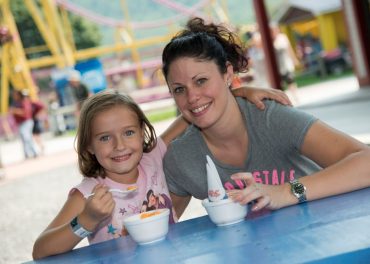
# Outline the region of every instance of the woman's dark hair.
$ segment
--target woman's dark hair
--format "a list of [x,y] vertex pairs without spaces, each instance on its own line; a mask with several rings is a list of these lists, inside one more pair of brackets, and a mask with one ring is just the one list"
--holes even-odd
[[227,68],[226,62],[230,62],[232,65],[235,73],[247,71],[248,61],[246,55],[246,51],[237,35],[221,25],[217,25],[212,23],[206,24],[202,18],[192,18],[187,23],[186,27],[175,36],[171,40],[165,47],[162,54],[162,70],[165,78],[167,79],[170,64],[175,60],[182,57],[187,57],[196,58],[202,60],[214,60],[218,67],[221,73],[225,73]]

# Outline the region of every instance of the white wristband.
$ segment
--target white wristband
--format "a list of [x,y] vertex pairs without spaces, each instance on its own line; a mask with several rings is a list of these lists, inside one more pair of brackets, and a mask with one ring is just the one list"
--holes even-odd
[[75,217],[70,223],[70,225],[74,233],[75,234],[81,238],[84,238],[92,234],[93,232],[87,230],[78,223],[77,217]]

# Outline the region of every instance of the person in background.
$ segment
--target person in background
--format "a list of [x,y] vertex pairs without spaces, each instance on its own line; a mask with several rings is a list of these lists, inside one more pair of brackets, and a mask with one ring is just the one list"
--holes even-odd
[[13,116],[18,126],[19,133],[23,145],[24,153],[26,159],[38,157],[32,134],[32,131],[34,123],[32,117],[32,103],[29,97],[28,90],[12,90],[12,97],[13,101],[9,111]]
[[368,187],[370,186],[370,147],[331,127],[311,115],[297,109],[279,104],[273,101],[264,101],[265,105],[264,111],[257,110],[256,106],[242,99],[234,97],[230,90],[230,83],[235,73],[247,71],[248,63],[244,50],[235,34],[221,25],[205,22],[200,18],[193,18],[188,21],[186,28],[173,37],[165,47],[162,54],[162,70],[168,86],[182,115],[191,125],[178,137],[169,146],[164,159],[164,171],[177,216],[181,217],[191,198],[204,199],[208,198],[206,163],[206,155],[210,156],[214,162],[229,197],[240,204],[252,203],[251,210],[258,211],[264,208],[274,210],[288,206]]
[[295,103],[298,104],[299,100],[297,93],[298,88],[295,80],[295,67],[298,67],[300,64],[287,36],[281,32],[279,27],[275,24],[271,24],[271,33],[279,70],[281,77],[283,86],[287,85],[287,88],[290,92],[293,98]]
[[268,77],[266,67],[265,55],[264,54],[260,32],[256,30],[257,31],[250,32],[250,45],[248,48],[248,55],[250,59],[251,67],[253,70],[253,80],[250,84],[259,87],[267,88],[270,86],[268,81]]
[[72,71],[71,71],[68,77],[68,80],[76,107],[75,114],[76,119],[77,123],[80,113],[81,108],[83,103],[91,94],[88,88],[81,80],[81,74],[78,70],[74,70]]
[[58,136],[63,134],[66,130],[67,129],[64,118],[63,114],[59,112],[60,104],[59,106],[58,96],[56,92],[51,92],[48,97],[48,102],[49,122],[51,130],[54,132],[54,135]]
[[45,105],[39,100],[33,100],[32,103],[32,116],[34,124],[32,130],[33,138],[35,142],[39,149],[39,154],[44,154],[45,146],[42,139],[41,135],[44,130],[44,125],[43,125],[45,118],[44,119],[45,113]]

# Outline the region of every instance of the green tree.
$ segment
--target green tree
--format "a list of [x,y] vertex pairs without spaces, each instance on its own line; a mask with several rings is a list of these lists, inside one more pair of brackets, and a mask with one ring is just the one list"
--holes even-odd
[[[11,9],[16,22],[19,33],[24,47],[26,48],[33,47],[46,44],[24,3],[23,0],[11,0]],[[102,38],[98,26],[80,17],[71,14],[69,15],[77,50],[78,49],[81,49],[99,46]],[[35,58],[51,54],[48,52],[40,52],[27,55],[28,58]]]
[[97,25],[93,24],[85,19],[81,17],[74,15],[70,15],[70,18],[71,24],[73,28],[73,35],[76,47],[78,50],[81,49],[89,48],[98,46],[101,42],[102,36],[99,29]]

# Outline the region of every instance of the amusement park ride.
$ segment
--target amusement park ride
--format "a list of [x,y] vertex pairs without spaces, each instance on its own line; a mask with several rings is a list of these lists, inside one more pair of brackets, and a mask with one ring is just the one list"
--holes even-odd
[[[24,4],[29,12],[45,42],[45,47],[33,47],[33,51],[45,48],[52,54],[34,59],[28,59],[19,34],[10,6],[10,0],[0,0],[0,47],[1,69],[0,114],[7,113],[8,107],[9,89],[10,85],[16,89],[28,89],[32,98],[37,98],[37,89],[31,75],[31,70],[36,69],[50,67],[61,69],[72,67],[78,62],[111,53],[116,53],[129,50],[133,61],[131,69],[135,69],[139,87],[143,79],[143,68],[161,64],[159,59],[145,63],[141,60],[138,49],[168,41],[172,35],[171,29],[168,34],[144,39],[135,39],[133,32],[135,30],[167,26],[169,28],[178,21],[192,15],[207,17],[203,11],[213,12],[220,21],[227,22],[226,0],[221,1],[221,5],[218,0],[202,0],[190,7],[185,6],[175,1],[167,0],[151,0],[174,11],[178,15],[158,21],[140,22],[131,22],[126,0],[119,0],[123,11],[124,20],[118,20],[95,13],[67,0],[24,0]],[[121,38],[112,45],[95,47],[81,50],[77,50],[74,44],[72,29],[68,16],[68,12],[81,16],[97,24],[112,27]],[[105,72],[118,73],[126,70],[118,67]]]

